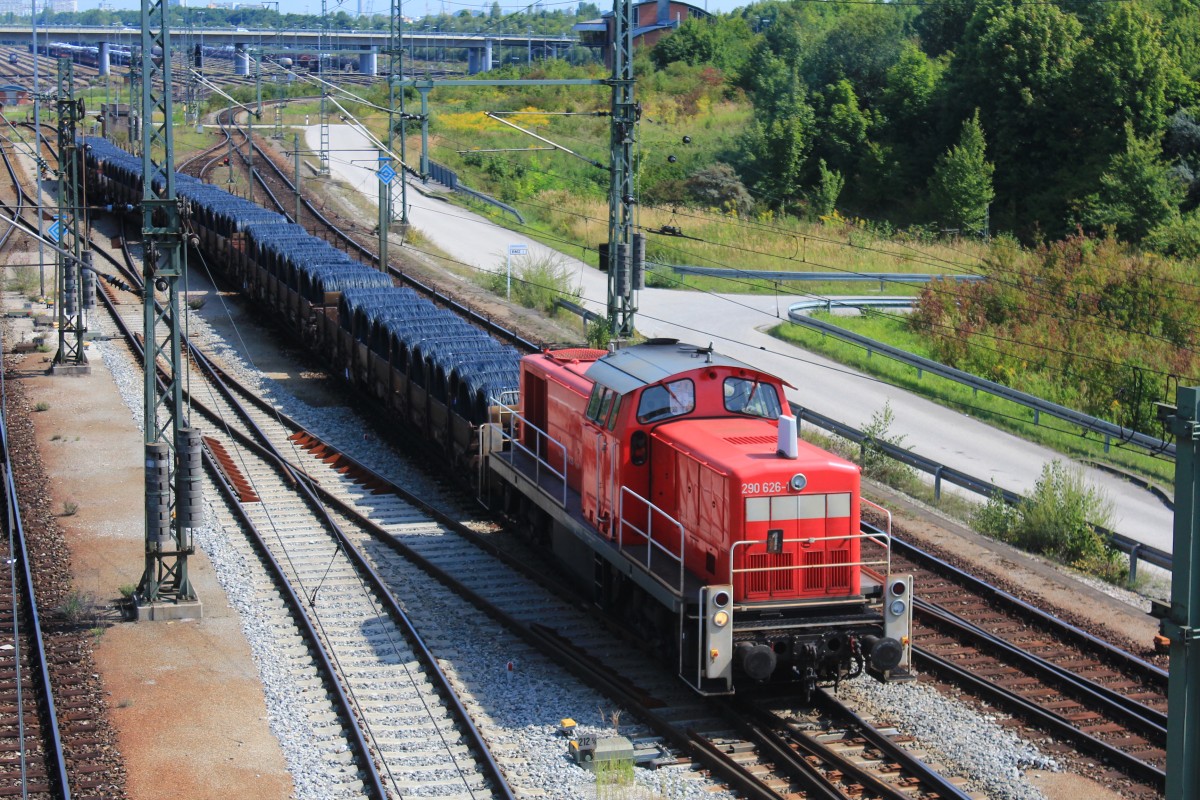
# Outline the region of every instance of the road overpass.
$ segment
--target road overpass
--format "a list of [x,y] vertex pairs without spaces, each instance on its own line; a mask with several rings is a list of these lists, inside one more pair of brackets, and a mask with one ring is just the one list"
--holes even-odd
[[[185,31],[177,29],[172,32],[174,42],[184,37],[210,47],[231,47],[243,56],[234,59],[238,74],[248,74],[248,60],[244,54],[256,49],[274,53],[315,52],[325,41],[324,52],[358,52],[360,71],[366,74],[377,74],[377,54],[388,45],[388,31],[297,29],[192,28]],[[413,30],[402,35],[403,48],[414,54],[424,49],[466,49],[468,56],[468,71],[473,74],[489,70],[494,62],[493,52],[499,47],[520,47],[554,56],[580,43],[575,35],[507,34],[491,32],[442,32]],[[140,43],[140,32],[137,28],[114,26],[52,25],[39,27],[39,42],[62,42],[100,47],[100,74],[108,74],[107,52],[110,46],[129,47]],[[22,25],[0,25],[0,43],[27,46],[30,42],[30,27]]]

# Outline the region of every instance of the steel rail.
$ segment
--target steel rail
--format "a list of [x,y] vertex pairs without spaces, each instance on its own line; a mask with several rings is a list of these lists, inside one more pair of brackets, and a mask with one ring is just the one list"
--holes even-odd
[[[309,645],[309,650],[318,661],[323,683],[334,698],[334,704],[343,721],[343,727],[350,732],[352,743],[356,751],[356,760],[366,776],[366,782],[375,800],[387,800],[389,795],[375,765],[373,753],[363,737],[362,731],[358,724],[356,708],[342,687],[337,671],[321,643],[321,638],[304,609],[304,605],[287,579],[283,568],[271,554],[240,501],[221,477],[221,472],[207,446],[203,450],[206,465],[237,515],[250,532],[255,545],[267,565],[273,579],[288,605],[303,637]],[[106,307],[139,361],[144,361],[145,353],[143,343],[117,311],[108,296],[100,292]],[[105,253],[112,262],[117,262]]]
[[1131,775],[1155,787],[1161,792],[1165,787],[1165,775],[1164,771],[1079,729],[1056,714],[1033,703],[1026,699],[987,680],[974,675],[951,662],[931,654],[920,648],[914,648],[915,660],[922,662],[928,670],[935,671],[997,705],[1012,710],[1064,739],[1074,742],[1076,746],[1096,756],[1109,760]]
[[[891,542],[900,554],[916,561],[932,571],[964,585],[972,591],[999,603],[1008,609],[1050,629],[1057,635],[1070,640],[1078,646],[1099,651],[1111,663],[1139,674],[1165,691],[1168,678],[1167,671],[1092,634],[1066,622],[1051,614],[923,550],[914,544],[893,535]],[[882,534],[882,529],[862,521],[861,526],[864,531]]]
[[[49,747],[45,757],[51,762],[48,766],[59,784],[64,800],[70,800],[71,795],[64,750],[43,635],[40,612],[37,603],[24,528],[10,456],[7,414],[4,414],[0,426],[0,446],[3,450],[5,490],[10,506],[10,515],[17,552],[12,555],[18,560],[26,595],[34,649],[29,656],[36,665],[42,688],[39,694],[46,720],[42,735]],[[13,183],[17,199],[16,210],[4,202],[0,204],[13,215],[14,221],[0,239],[0,247],[6,244],[17,227],[15,221],[24,210],[25,200],[32,199],[25,190],[12,164],[7,150],[0,146],[0,153],[7,172]],[[6,396],[3,407],[7,408]]]
[[[790,731],[790,722],[758,703],[742,701],[739,707],[746,716],[758,723],[756,730],[771,743],[771,749],[793,753],[793,757],[803,763],[803,757],[795,753],[796,749],[824,762],[832,763],[866,789],[869,794],[890,800],[911,800],[912,792],[888,784],[850,759],[842,757],[821,743],[803,735],[794,734],[784,737],[775,731],[781,727]],[[953,783],[868,723],[824,689],[818,689],[814,697],[814,704],[835,716],[839,715],[849,720],[861,736],[888,758],[920,781],[926,791],[934,793],[944,800],[970,800],[970,796],[966,794]]]
[[1043,680],[1062,681],[1094,705],[1146,733],[1159,738],[1165,747],[1167,715],[1093,681],[1035,655],[1004,639],[981,628],[938,605],[916,598],[914,608],[933,620],[933,624],[950,627],[960,636],[979,646],[997,650],[1011,663]]

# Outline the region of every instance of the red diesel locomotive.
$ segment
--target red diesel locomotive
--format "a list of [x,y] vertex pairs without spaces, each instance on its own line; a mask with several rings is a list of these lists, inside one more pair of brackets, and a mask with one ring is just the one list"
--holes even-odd
[[779,378],[705,348],[657,340],[611,352],[577,349],[545,352],[522,359],[519,399],[505,406],[480,433],[481,479],[491,498],[500,498],[508,512],[520,516],[590,592],[595,603],[622,618],[676,664],[681,678],[702,694],[723,694],[753,685],[788,684],[807,690],[867,671],[882,681],[910,678],[911,577],[891,575],[886,534],[860,532],[860,470],[856,465],[798,439]]

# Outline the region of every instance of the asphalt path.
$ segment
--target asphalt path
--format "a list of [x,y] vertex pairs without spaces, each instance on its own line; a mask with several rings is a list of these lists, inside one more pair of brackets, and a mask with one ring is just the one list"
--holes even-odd
[[[671,337],[700,345],[712,344],[719,351],[777,375],[793,386],[788,395],[794,402],[860,429],[888,404],[895,416],[888,433],[904,437],[903,445],[924,456],[1016,492],[1030,492],[1046,463],[1066,456],[991,427],[959,411],[939,405],[771,337],[766,331],[786,318],[789,305],[811,296],[714,294],[648,288],[638,294],[637,331],[649,337]],[[567,253],[560,253],[468,211],[409,188],[409,220],[426,239],[451,258],[482,270],[503,271],[508,245],[528,244],[532,257],[556,257],[574,273],[584,306],[604,315],[607,295],[607,276]],[[1134,540],[1171,552],[1173,515],[1156,497],[1135,485],[1098,470],[1085,468],[1088,480],[1103,489],[1114,505],[1114,529]],[[365,138],[348,125],[330,126],[331,172],[377,203],[378,181],[372,167],[336,155],[369,147]],[[319,148],[319,131],[315,125],[305,131],[310,150]]]

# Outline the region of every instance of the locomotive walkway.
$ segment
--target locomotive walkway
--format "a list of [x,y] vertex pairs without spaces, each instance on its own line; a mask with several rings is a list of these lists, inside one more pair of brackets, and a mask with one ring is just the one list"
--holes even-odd
[[[711,342],[720,351],[779,375],[797,388],[789,391],[790,400],[854,427],[861,427],[888,402],[896,415],[890,433],[905,436],[913,451],[1016,492],[1030,492],[1046,463],[1065,457],[1048,448],[1018,438],[965,415],[775,339],[764,331],[787,319],[788,305],[807,298],[796,295],[742,295],[649,289],[640,292],[637,327],[644,335],[670,337],[704,346]],[[508,245],[529,242],[532,257],[551,255],[557,252],[471,212],[414,191],[408,192],[410,221],[429,241],[452,258],[482,270],[503,269]],[[1115,530],[1137,541],[1171,552],[1173,513],[1151,494],[1103,471],[1087,468],[1087,479],[1106,490],[1115,507]],[[606,275],[567,254],[558,254],[577,274],[585,308],[605,313]],[[330,170],[377,203],[378,182],[368,166],[333,159]],[[368,149],[368,142],[347,125],[330,126],[332,150]],[[306,130],[308,146],[317,150],[319,131],[315,125]]]

